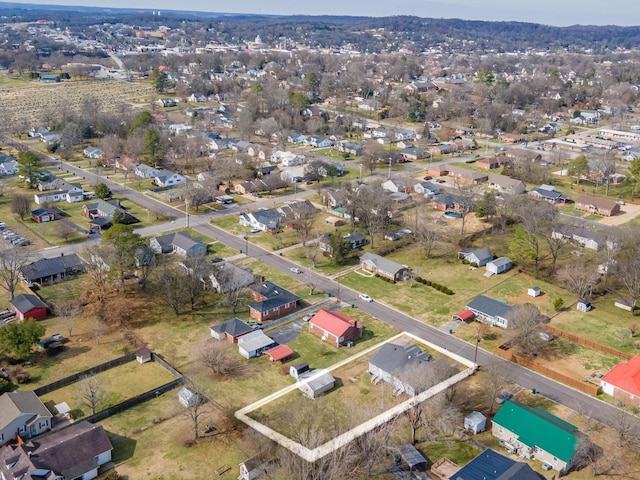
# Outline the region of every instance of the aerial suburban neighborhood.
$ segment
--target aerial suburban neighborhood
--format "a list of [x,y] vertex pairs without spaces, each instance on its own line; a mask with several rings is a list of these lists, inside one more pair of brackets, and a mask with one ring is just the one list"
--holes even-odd
[[92,7],[28,8],[3,3],[0,7],[0,451],[0,479],[358,479],[533,480],[640,477],[640,324],[640,34],[637,27],[555,27],[523,22],[486,22],[398,15],[387,17],[241,15]]

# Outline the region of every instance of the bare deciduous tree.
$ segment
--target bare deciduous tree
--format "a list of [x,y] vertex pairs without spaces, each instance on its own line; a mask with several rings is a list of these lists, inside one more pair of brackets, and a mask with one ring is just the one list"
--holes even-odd
[[29,255],[17,247],[4,241],[0,247],[0,284],[9,294],[12,300],[15,295],[15,290],[20,280],[20,272],[22,268],[29,263],[30,259]]
[[167,304],[177,316],[180,312],[186,295],[185,277],[189,274],[180,267],[174,264],[166,263],[159,267],[156,273],[157,277],[162,293],[162,297]]
[[207,403],[207,399],[202,389],[197,387],[193,382],[189,382],[185,385],[192,394],[192,396],[186,404],[187,405],[180,403],[183,408],[183,414],[190,419],[193,430],[193,441],[196,442],[200,437],[200,427],[203,420],[208,416]]
[[511,331],[510,341],[513,346],[518,348],[522,353],[529,354],[537,354],[545,343],[539,334],[543,332],[542,323],[542,316],[539,310],[535,305],[527,303],[516,308],[511,315],[511,319],[513,323],[513,327]]
[[91,376],[84,379],[80,384],[80,389],[79,393],[82,405],[90,409],[92,416],[98,410],[104,401],[105,393],[99,380],[95,376]]
[[81,310],[78,300],[72,300],[67,302],[56,304],[54,309],[55,315],[59,317],[62,323],[67,330],[68,336],[71,337],[73,329],[77,323]]
[[15,193],[11,199],[11,212],[19,216],[22,221],[24,218],[31,210],[31,199],[30,195],[18,193]]
[[202,344],[199,349],[199,358],[201,363],[213,374],[223,376],[233,376],[242,373],[244,366],[235,356],[231,345],[224,341],[217,341],[209,340]]
[[586,299],[590,297],[598,277],[595,268],[582,262],[576,262],[563,266],[557,273],[557,277],[560,282],[566,285],[566,287],[580,299]]

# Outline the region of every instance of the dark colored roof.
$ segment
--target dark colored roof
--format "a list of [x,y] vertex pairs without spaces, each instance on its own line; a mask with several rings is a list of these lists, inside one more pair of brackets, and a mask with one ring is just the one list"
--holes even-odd
[[474,255],[478,260],[488,259],[487,258],[493,259],[494,255],[488,247],[483,247],[479,248],[468,248],[460,252],[466,256]]
[[34,308],[42,307],[46,308],[47,306],[40,298],[34,295],[30,294],[20,294],[10,301],[11,305],[15,308],[15,310],[20,312],[25,313]]
[[361,255],[359,259],[361,263],[365,262],[374,266],[376,269],[385,273],[394,275],[398,272],[408,267],[397,263],[387,259],[379,255],[367,252]]
[[574,454],[578,445],[578,440],[576,433],[577,427],[537,407],[532,408],[514,401],[506,401],[494,417],[493,422],[512,432],[518,437],[518,441],[532,448],[536,446],[565,462],[569,462]]
[[252,308],[259,311],[265,311],[287,303],[296,302],[300,300],[298,296],[278,285],[268,281],[264,281],[254,285],[250,288],[255,292],[267,298],[265,300],[253,303],[249,306]]
[[517,462],[490,449],[487,449],[469,462],[466,466],[461,469],[450,478],[450,480],[540,480],[545,477],[540,476],[535,472],[525,463]]
[[76,254],[71,254],[47,259],[41,259],[34,262],[21,268],[21,274],[26,280],[35,281],[42,278],[65,273],[71,271],[84,270],[84,263],[80,257]]
[[479,295],[467,304],[467,308],[494,317],[498,316],[504,318],[516,307],[483,295]]
[[236,337],[252,331],[252,327],[246,323],[236,317],[216,325],[210,327],[211,330],[220,333],[226,333],[233,337]]
[[549,190],[544,188],[539,187],[531,190],[531,191],[536,193],[542,197],[552,200],[568,199],[569,197],[565,195],[558,191]]
[[404,444],[397,447],[398,452],[402,458],[411,468],[415,467],[419,465],[424,465],[428,462],[423,455],[412,445],[408,444]]
[[426,365],[430,357],[429,352],[423,352],[417,345],[413,344],[403,346],[391,343],[385,343],[379,350],[370,360],[370,364],[386,372],[397,376],[401,374],[409,368],[422,366]]
[[66,428],[33,440],[25,446],[26,450],[32,452],[31,460],[35,468],[44,469],[49,469],[66,478],[76,478],[98,466],[97,459],[98,455],[113,449],[105,431],[101,425],[97,425],[86,422],[77,422]]
[[459,195],[451,194],[444,193],[439,195],[434,198],[434,203],[445,205],[447,206],[452,205],[459,205],[468,208],[474,208],[475,204],[472,199],[466,198]]
[[39,216],[46,214],[62,215],[64,212],[58,208],[54,207],[50,207],[52,208],[38,208],[30,212],[34,215]]

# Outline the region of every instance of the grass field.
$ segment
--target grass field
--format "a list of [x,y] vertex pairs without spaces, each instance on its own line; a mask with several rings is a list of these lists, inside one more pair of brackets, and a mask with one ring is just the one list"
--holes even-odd
[[[149,362],[141,364],[135,360],[92,376],[97,381],[102,393],[102,397],[98,406],[97,411],[108,408],[130,398],[172,381],[174,377],[156,362]],[[83,380],[51,392],[40,397],[44,404],[54,405],[65,401],[72,410],[76,419],[91,415],[90,407],[84,404],[82,397],[83,393]]]

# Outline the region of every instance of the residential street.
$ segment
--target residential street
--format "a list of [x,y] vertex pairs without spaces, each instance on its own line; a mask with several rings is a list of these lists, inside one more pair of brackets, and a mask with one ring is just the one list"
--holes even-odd
[[[473,361],[476,352],[476,347],[379,302],[366,303],[358,298],[359,293],[330,279],[310,271],[304,278],[308,281],[312,280],[317,290],[326,292],[399,329],[413,334]],[[605,424],[612,425],[614,413],[620,411],[615,407],[520,366],[511,363],[479,348],[477,354],[477,363],[482,366],[492,362],[500,362],[503,367],[502,371],[505,377],[526,389],[533,389],[552,400],[571,408],[586,412],[593,418]],[[123,195],[146,208],[174,220],[163,224],[137,230],[142,236],[153,235],[171,230],[185,225],[185,214],[142,193],[128,189],[100,175],[100,177],[46,155],[48,167],[60,167],[78,176],[87,178],[92,182],[105,182],[115,193]],[[190,227],[203,234],[238,250],[248,251],[249,256],[257,259],[270,267],[292,276],[297,276],[289,270],[295,264],[273,252],[268,251],[248,242],[245,238],[231,234],[207,222],[212,218],[225,215],[241,210],[236,206],[226,210],[215,212],[209,215],[192,216],[189,221]],[[40,253],[44,257],[51,257],[85,248],[98,239],[76,246],[43,249]],[[249,207],[253,209],[273,205],[273,198],[256,202]],[[294,194],[278,198],[278,203],[294,199]],[[307,192],[300,191],[295,195],[298,199],[302,198]],[[636,417],[629,415],[635,422],[639,421]]]

